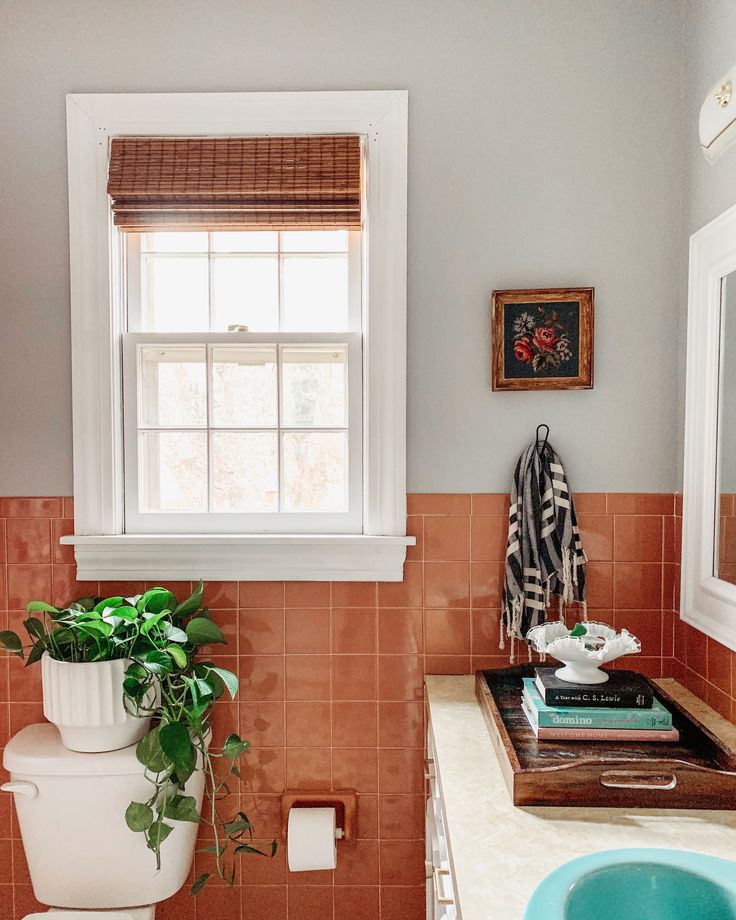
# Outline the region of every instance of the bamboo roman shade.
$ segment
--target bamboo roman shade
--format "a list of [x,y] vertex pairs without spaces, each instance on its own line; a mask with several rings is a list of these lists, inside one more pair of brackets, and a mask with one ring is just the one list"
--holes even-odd
[[361,206],[361,143],[359,135],[337,136],[189,138],[125,137],[112,139],[108,184],[115,224],[124,231],[191,230],[360,229],[362,223]]

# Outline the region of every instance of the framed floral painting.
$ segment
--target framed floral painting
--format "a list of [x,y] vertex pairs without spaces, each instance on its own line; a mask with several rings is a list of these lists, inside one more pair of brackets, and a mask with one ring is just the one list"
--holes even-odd
[[492,297],[492,390],[589,389],[593,386],[594,313],[594,288],[578,288],[574,289],[494,290]]

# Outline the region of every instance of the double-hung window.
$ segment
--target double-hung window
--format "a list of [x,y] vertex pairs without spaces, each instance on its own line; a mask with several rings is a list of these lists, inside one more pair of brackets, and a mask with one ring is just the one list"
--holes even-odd
[[403,93],[289,93],[174,96],[69,96],[73,340],[75,359],[86,352],[85,364],[74,361],[75,470],[75,550],[80,578],[176,577],[397,580],[410,538],[405,537],[405,275],[406,99]]
[[126,533],[362,533],[362,402],[361,231],[332,230],[127,233],[127,331],[123,337],[125,480]]

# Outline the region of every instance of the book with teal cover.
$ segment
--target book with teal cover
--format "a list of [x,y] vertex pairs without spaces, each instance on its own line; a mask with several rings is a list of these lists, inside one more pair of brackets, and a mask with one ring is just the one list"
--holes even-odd
[[601,708],[548,706],[542,699],[537,689],[533,678],[524,678],[524,696],[532,716],[539,727],[558,728],[616,729],[621,730],[631,729],[668,730],[672,728],[672,715],[655,697],[651,709],[631,708]]

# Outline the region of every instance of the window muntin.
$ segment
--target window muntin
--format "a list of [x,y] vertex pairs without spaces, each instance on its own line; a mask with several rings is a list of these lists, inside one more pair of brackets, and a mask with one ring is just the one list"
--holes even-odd
[[125,433],[125,526],[128,533],[285,532],[362,532],[362,369],[360,232],[334,231],[192,232],[127,234],[128,332],[124,336]]

